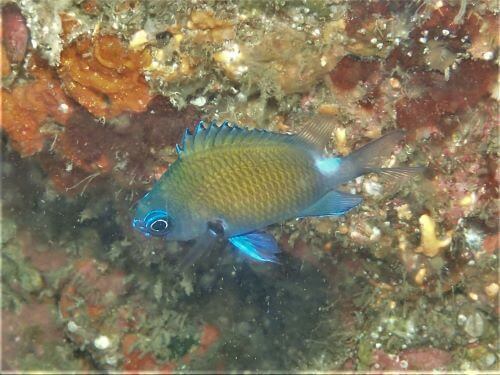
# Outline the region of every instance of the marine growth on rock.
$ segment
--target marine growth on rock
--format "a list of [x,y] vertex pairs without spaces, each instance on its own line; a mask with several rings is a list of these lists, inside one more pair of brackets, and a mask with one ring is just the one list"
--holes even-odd
[[[499,30],[498,5],[493,1],[440,0],[305,1],[103,1],[10,0],[1,2],[1,76],[2,187],[0,191],[2,264],[2,372],[141,372],[336,372],[397,371],[499,372],[498,344],[499,292],[498,164]],[[342,191],[363,196],[363,203],[344,217],[295,219],[266,229],[283,250],[277,265],[244,262],[221,242],[205,257],[182,273],[176,265],[192,244],[143,238],[130,225],[138,201],[177,160],[176,148],[186,129],[192,131],[199,120],[231,123],[281,133],[300,133],[306,119],[318,114],[332,117],[334,125],[323,155],[343,157],[387,132],[400,129],[407,135],[382,166],[423,166],[426,170],[416,179],[369,174],[342,185]],[[286,187],[269,184],[275,195],[285,195]]]

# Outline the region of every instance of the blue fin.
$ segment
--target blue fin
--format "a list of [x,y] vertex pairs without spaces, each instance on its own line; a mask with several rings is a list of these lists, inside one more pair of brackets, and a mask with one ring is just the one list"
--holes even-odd
[[244,235],[229,237],[229,242],[234,246],[246,257],[252,260],[260,262],[271,262],[278,263],[278,260],[275,254],[280,252],[277,242],[272,235],[262,232],[252,232]]
[[362,202],[362,197],[336,191],[330,191],[315,203],[300,213],[299,217],[304,217],[313,216],[317,217],[332,216],[341,216],[358,205]]

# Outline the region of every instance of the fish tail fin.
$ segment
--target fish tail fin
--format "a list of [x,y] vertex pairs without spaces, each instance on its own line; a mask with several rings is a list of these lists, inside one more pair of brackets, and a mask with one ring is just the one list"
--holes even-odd
[[407,177],[424,171],[425,167],[406,167],[384,168],[379,167],[391,154],[395,145],[405,138],[405,133],[399,129],[388,133],[377,139],[370,142],[341,160],[338,170],[334,177],[334,185],[343,183],[368,173],[379,173],[396,178]]

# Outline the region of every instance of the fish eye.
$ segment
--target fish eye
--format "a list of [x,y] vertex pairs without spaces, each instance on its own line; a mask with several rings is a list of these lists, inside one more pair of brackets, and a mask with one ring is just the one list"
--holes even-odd
[[151,229],[152,230],[156,232],[161,232],[167,229],[168,225],[168,221],[164,219],[158,219],[152,223],[150,227]]
[[151,235],[162,235],[166,233],[169,227],[169,218],[168,214],[164,211],[159,210],[155,210],[148,213],[144,220],[145,225]]

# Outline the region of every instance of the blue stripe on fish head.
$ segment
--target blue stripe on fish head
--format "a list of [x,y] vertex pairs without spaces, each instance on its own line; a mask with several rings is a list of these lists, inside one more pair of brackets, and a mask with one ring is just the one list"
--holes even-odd
[[184,204],[170,200],[162,189],[161,179],[156,184],[151,191],[144,196],[138,203],[132,223],[133,228],[139,231],[147,237],[161,237],[167,240],[179,240],[183,241],[193,239],[206,230],[206,223],[200,221],[198,217],[189,212],[184,209]]
[[166,202],[158,198],[154,191],[151,191],[144,196],[139,202],[131,225],[146,236],[167,237],[172,232],[173,222],[173,218],[168,211]]

